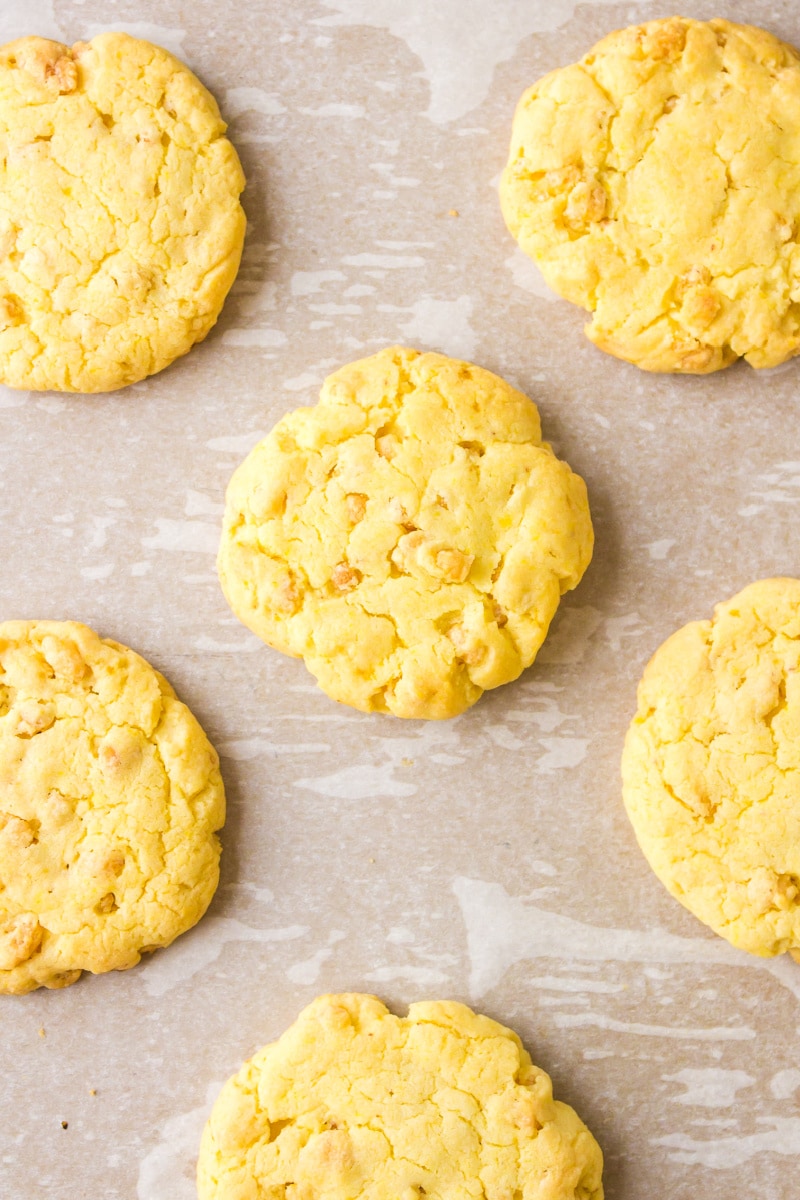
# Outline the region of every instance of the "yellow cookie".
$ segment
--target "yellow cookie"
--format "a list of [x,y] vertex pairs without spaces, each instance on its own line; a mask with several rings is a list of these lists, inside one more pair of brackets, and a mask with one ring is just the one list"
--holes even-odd
[[728,602],[717,606],[713,621],[693,622],[672,635],[652,657],[639,688],[638,712],[627,734],[622,765],[625,804],[640,844],[653,869],[671,893],[704,922],[736,946],[765,957],[800,948],[800,579],[772,579],[752,584]]
[[200,920],[217,888],[220,845],[214,833],[224,821],[224,796],[217,756],[194,717],[157,672],[132,651],[74,622],[12,621],[0,623],[0,993],[22,993],[42,985],[53,988],[71,985],[84,970],[97,973],[134,966],[144,951],[165,946]]
[[23,38],[0,48],[0,383],[22,389],[97,392],[118,388],[161,370],[206,335],[215,322],[238,268],[246,222],[238,198],[245,183],[236,153],[228,140],[215,100],[185,66],[163,49],[121,33],[102,35],[72,48],[36,37]]
[[447,718],[462,712],[486,690],[514,679],[534,660],[563,593],[577,585],[591,558],[592,531],[584,483],[542,443],[537,409],[529,399],[486,370],[436,354],[393,348],[342,368],[324,382],[319,405],[290,413],[252,452],[230,481],[218,566],[222,585],[233,611],[268,644],[302,658],[328,696],[365,711],[390,712],[400,717]]
[[508,228],[556,292],[594,314],[585,332],[599,348],[651,371],[707,373],[743,357],[754,367],[773,367],[799,352],[800,334],[800,63],[796,52],[762,30],[717,19],[707,23],[674,17],[611,33],[576,64],[551,72],[524,94],[516,111],[509,159],[499,191]]
[[510,1030],[454,1001],[411,1004],[407,1018],[394,1017],[374,996],[349,994],[322,996],[309,1005],[279,1041],[262,1049],[222,1088],[202,1137],[198,1169],[199,1200],[419,1200],[512,1200],[602,1200],[602,1153],[590,1132],[569,1105],[553,1100],[550,1077],[533,1064],[517,1036]]

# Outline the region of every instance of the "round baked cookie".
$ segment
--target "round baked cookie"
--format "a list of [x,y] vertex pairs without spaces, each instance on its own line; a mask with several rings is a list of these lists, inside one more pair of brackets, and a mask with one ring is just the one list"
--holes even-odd
[[0,624],[0,993],[23,993],[42,985],[55,989],[75,982],[83,970],[97,973],[134,966],[143,952],[166,945],[201,919],[217,887],[220,846],[214,832],[223,824],[225,803],[217,756],[191,712],[177,698],[164,678],[131,650],[75,622],[11,621]]
[[550,1077],[534,1065],[514,1032],[456,1002],[424,1002],[411,1005],[406,1018],[395,1017],[372,995],[325,995],[312,1002],[279,1040],[258,1052],[222,1089],[203,1134],[198,1165],[198,1200],[255,1200],[269,1197],[377,1200],[462,1200],[466,1197],[506,1200],[514,1196],[552,1200],[602,1200],[602,1154],[593,1136],[569,1105],[553,1100]]
[[577,585],[592,555],[592,530],[584,483],[542,443],[537,409],[527,397],[482,368],[434,354],[393,347],[343,368],[325,380],[318,405],[286,415],[237,470],[230,483],[218,564],[223,589],[236,615],[272,647],[301,657],[327,695],[361,710],[389,712],[402,717],[447,718],[462,712],[485,691],[515,678],[534,660],[563,593]]
[[500,187],[503,214],[511,232],[556,292],[593,313],[586,335],[601,349],[651,371],[707,373],[743,357],[755,368],[772,367],[797,354],[800,343],[800,61],[794,50],[763,30],[718,19],[705,22],[673,17],[611,33],[577,63],[546,75],[523,95],[515,115],[509,159]]
[[122,33],[109,33],[71,47],[36,37],[26,37],[0,48],[0,383],[22,389],[94,392],[116,389],[163,369],[206,335],[215,322],[239,265],[246,221],[238,197],[245,183],[236,153],[226,137],[217,104],[189,69],[165,50]]
[[627,734],[622,764],[624,801],[640,845],[652,867],[669,891],[706,924],[738,947],[766,957],[800,948],[800,580],[780,578],[754,583],[716,609],[713,621],[692,622],[671,636],[649,662],[639,688],[638,711]]

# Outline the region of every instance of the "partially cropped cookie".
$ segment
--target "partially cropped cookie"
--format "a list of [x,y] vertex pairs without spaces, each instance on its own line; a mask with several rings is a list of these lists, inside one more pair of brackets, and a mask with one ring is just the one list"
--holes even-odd
[[424,1002],[411,1005],[406,1018],[395,1017],[373,996],[346,994],[323,996],[314,1001],[279,1040],[258,1052],[222,1089],[203,1135],[198,1166],[198,1200],[247,1200],[279,1196],[412,1200],[427,1196],[453,1200],[469,1197],[503,1200],[519,1197],[553,1200],[602,1200],[602,1154],[593,1136],[569,1105],[553,1100],[550,1078],[532,1061],[514,1032],[456,1002]]
[[556,292],[594,314],[586,334],[601,349],[651,371],[706,373],[744,357],[754,368],[772,367],[798,353],[800,338],[800,64],[796,51],[763,30],[718,19],[705,22],[673,17],[611,33],[578,63],[552,72],[523,94],[515,115],[509,160],[500,184],[502,207],[510,231]]
[[123,33],[109,33],[71,47],[36,37],[22,38],[0,50],[0,383],[22,389],[94,392],[116,389],[163,369],[206,335],[215,322],[239,265],[246,222],[238,199],[245,180],[214,99],[187,67],[165,50]]
[[165,946],[201,919],[217,887],[220,847],[215,833],[224,821],[224,793],[215,752],[191,712],[177,698],[164,678],[131,650],[73,622],[11,621],[0,624],[0,993],[22,993],[40,986],[55,988],[73,983],[84,970],[95,973],[135,966],[143,952]]
[[800,580],[777,578],[755,583],[716,608],[714,620],[691,623],[672,635],[653,656],[640,683],[638,712],[628,731],[622,765],[625,803],[639,843],[655,872],[675,897],[710,927],[738,947],[763,956],[800,951]]
[[438,355],[394,347],[347,366],[325,380],[318,405],[288,414],[252,452],[230,481],[218,564],[222,586],[235,613],[268,644],[302,658],[327,695],[364,711],[389,712],[401,717],[448,718],[464,710],[486,690],[514,679],[534,660],[563,593],[577,585],[592,555],[592,530],[584,482],[542,442],[537,408],[527,397],[484,369]]

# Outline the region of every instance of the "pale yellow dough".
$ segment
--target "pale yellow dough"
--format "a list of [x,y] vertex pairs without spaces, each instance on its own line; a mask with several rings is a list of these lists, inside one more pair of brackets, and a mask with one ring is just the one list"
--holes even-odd
[[36,37],[22,38],[0,50],[0,383],[22,389],[97,392],[117,389],[162,369],[206,335],[215,322],[239,265],[246,221],[238,197],[245,183],[236,153],[226,137],[216,101],[185,66],[163,49],[121,33],[108,33],[71,48]]
[[673,17],[614,32],[593,48],[579,63],[551,72],[524,94],[516,111],[509,159],[499,191],[508,228],[556,292],[594,314],[585,332],[599,348],[651,371],[707,373],[743,357],[754,367],[773,367],[799,352],[800,334],[800,62],[797,53],[765,31],[719,19],[705,22]]
[[84,970],[96,973],[135,966],[143,952],[166,945],[201,919],[217,887],[220,846],[215,834],[224,821],[224,793],[215,752],[194,717],[161,676],[132,650],[98,636],[85,626],[74,622],[12,621],[0,623],[0,993],[23,993],[39,986],[58,988],[73,983]]
[[800,949],[800,579],[770,579],[753,584],[716,609],[713,621],[694,622],[677,631],[662,645],[648,665],[639,688],[638,711],[627,734],[622,765],[624,800],[640,844],[656,874],[675,897],[710,927],[738,947],[765,957]]
[[592,530],[584,483],[542,443],[537,409],[529,399],[486,370],[436,354],[393,348],[346,366],[325,381],[318,406],[291,412],[252,452],[230,481],[218,566],[223,589],[235,613],[268,644],[302,658],[327,695],[362,710],[390,712],[401,717],[448,718],[466,709],[486,690],[514,679],[534,660],[563,593],[577,585],[592,555]]
[[456,1002],[424,1002],[411,1005],[406,1019],[394,1016],[373,996],[349,994],[318,997],[277,1042],[262,1049],[222,1088],[202,1137],[198,1169],[199,1200],[481,1200],[602,1200],[602,1153],[590,1132],[569,1105],[553,1100],[550,1077],[535,1066],[514,1032]]

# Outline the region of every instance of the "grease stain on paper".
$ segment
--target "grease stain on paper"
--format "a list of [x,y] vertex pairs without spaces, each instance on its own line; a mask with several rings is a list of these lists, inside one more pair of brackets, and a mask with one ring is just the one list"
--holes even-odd
[[[398,769],[412,767],[415,757],[426,757],[443,747],[456,752],[460,747],[460,735],[454,722],[446,727],[438,723],[424,725],[416,736],[388,738],[378,737],[373,739],[376,748],[372,755],[373,761],[350,765],[328,775],[299,779],[293,785],[328,797],[355,800],[383,797],[406,798],[417,794],[418,784],[408,778],[397,778]],[[458,754],[456,761],[460,763],[464,758]]]
[[160,997],[206,968],[218,959],[225,945],[230,942],[277,943],[295,940],[306,935],[310,927],[302,925],[270,928],[260,928],[247,925],[234,918],[206,915],[195,933],[191,931],[180,938],[167,950],[157,952],[140,970],[145,990],[152,997]]
[[[312,24],[324,26],[358,25],[384,29],[403,41],[421,61],[430,89],[430,100],[426,115],[436,124],[444,125],[461,117],[480,106],[488,94],[496,66],[510,59],[524,40],[532,34],[553,31],[571,20],[580,0],[550,0],[546,3],[532,3],[528,0],[494,0],[489,21],[485,0],[440,0],[434,5],[414,5],[405,0],[321,0],[325,7],[334,10],[334,15],[315,19]],[[611,4],[616,0],[592,0],[596,4]]]
[[53,0],[26,0],[16,3],[5,1],[0,8],[0,45],[34,33],[39,36],[59,41],[65,40],[66,34],[56,19]]
[[421,296],[407,311],[412,313],[408,320],[399,322],[398,327],[409,344],[413,346],[429,347],[453,357],[472,361],[476,352],[477,338],[470,322],[473,312],[473,301],[467,294],[452,300],[439,299],[429,295]]
[[758,1154],[769,1153],[793,1157],[800,1156],[800,1117],[757,1117],[757,1124],[773,1126],[748,1135],[738,1133],[728,1137],[704,1140],[695,1138],[690,1134],[679,1132],[650,1140],[652,1145],[667,1147],[673,1151],[669,1156],[672,1161],[688,1165],[698,1165],[717,1170],[738,1169]]
[[220,530],[218,525],[200,521],[155,518],[157,533],[140,540],[145,549],[178,552],[210,554],[216,556],[219,545]]
[[537,264],[518,246],[514,251],[505,261],[505,266],[510,270],[514,285],[535,296],[550,302],[561,299],[547,284]]
[[678,1083],[686,1089],[682,1094],[672,1097],[673,1102],[685,1105],[715,1108],[732,1107],[737,1101],[737,1092],[756,1083],[755,1078],[743,1071],[718,1068],[687,1068],[676,1073],[662,1076],[663,1081]]
[[247,86],[230,88],[225,91],[222,107],[225,115],[232,120],[247,112],[254,112],[266,115],[280,115],[287,111],[285,107],[276,97],[260,88]]
[[339,930],[332,930],[328,936],[327,945],[321,948],[308,958],[291,966],[285,973],[292,983],[311,986],[317,982],[323,964],[333,956],[333,946],[346,938],[346,934]]
[[223,1086],[223,1081],[209,1084],[204,1105],[173,1117],[164,1124],[162,1138],[144,1157],[140,1165],[137,1184],[137,1200],[196,1200],[196,1162],[201,1135],[212,1106]]
[[795,964],[784,955],[773,959],[759,959],[736,949],[720,938],[687,938],[659,930],[639,930],[591,925],[561,914],[532,905],[510,895],[501,884],[456,876],[451,887],[460,905],[466,929],[470,971],[470,993],[477,1000],[495,987],[512,966],[522,961],[546,958],[570,962],[607,962],[657,964],[715,964],[769,972],[800,1001],[800,975]]

